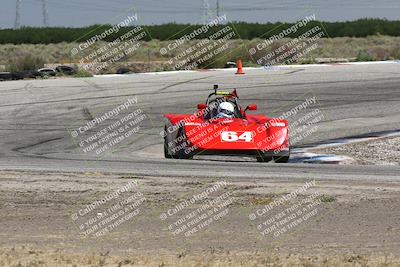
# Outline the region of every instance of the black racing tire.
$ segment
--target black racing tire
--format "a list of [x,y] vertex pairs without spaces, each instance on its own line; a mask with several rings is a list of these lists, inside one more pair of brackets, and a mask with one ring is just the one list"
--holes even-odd
[[165,135],[164,138],[164,157],[169,159],[172,158],[173,158],[173,156],[169,154],[168,149],[168,145],[169,141],[167,137],[168,137],[167,128],[165,125],[164,130]]
[[[193,156],[189,154],[189,155],[184,151],[182,149],[178,151],[176,156],[173,158],[182,159],[186,159],[186,160],[194,158],[193,157]],[[181,126],[178,130],[177,138],[184,136],[185,136],[184,130]],[[184,138],[184,141],[179,143],[178,146],[183,143],[188,139]]]
[[76,71],[73,67],[61,65],[62,66],[57,66],[55,69],[57,72],[62,73],[66,75],[72,75],[76,73]]
[[13,78],[12,73],[8,72],[0,72],[0,81],[12,80]]
[[[168,147],[168,143],[170,142],[167,137],[168,136],[167,134],[164,138],[164,157],[170,159],[192,159],[193,157],[192,155],[188,155],[182,151],[178,151],[178,153],[173,155],[169,154]],[[178,136],[183,134],[183,130],[184,129],[180,128],[178,134]],[[166,132],[166,129],[165,130]]]
[[176,157],[176,158],[188,160],[193,159],[193,156],[186,155],[185,153],[181,153],[183,154]]
[[257,162],[268,162],[272,161],[272,157],[257,156],[257,158],[256,156]]
[[128,68],[121,67],[123,68],[119,68],[116,72],[116,74],[128,74],[133,72]]
[[167,158],[174,158],[169,154],[168,149],[168,143],[166,138],[164,138],[164,157]]
[[290,156],[283,156],[279,157],[275,157],[273,158],[275,163],[288,163]]

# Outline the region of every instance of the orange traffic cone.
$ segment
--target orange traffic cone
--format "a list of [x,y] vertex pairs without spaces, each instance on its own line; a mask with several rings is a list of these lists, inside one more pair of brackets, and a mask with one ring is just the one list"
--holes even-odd
[[237,62],[237,70],[236,74],[245,74],[243,70],[242,60],[240,59],[238,59]]

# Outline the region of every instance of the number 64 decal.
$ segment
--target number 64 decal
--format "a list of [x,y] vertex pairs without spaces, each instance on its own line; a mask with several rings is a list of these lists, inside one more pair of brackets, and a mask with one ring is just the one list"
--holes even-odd
[[248,131],[244,132],[226,131],[225,132],[221,132],[221,140],[225,142],[252,142],[253,140],[253,133]]

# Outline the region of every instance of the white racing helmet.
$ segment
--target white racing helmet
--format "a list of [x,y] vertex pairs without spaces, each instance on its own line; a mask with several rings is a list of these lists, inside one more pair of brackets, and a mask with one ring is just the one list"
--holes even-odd
[[227,102],[223,102],[219,104],[218,109],[218,114],[217,116],[221,118],[233,118],[234,116],[234,107],[232,103]]

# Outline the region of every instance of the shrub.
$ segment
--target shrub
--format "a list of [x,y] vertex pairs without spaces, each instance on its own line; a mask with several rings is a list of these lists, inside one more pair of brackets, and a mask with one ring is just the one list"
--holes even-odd
[[373,58],[371,54],[366,51],[359,51],[359,52],[356,58],[357,61],[373,61]]
[[320,201],[325,203],[334,202],[336,201],[336,198],[332,196],[326,195],[321,195],[319,198]]
[[43,67],[45,62],[42,58],[34,56],[30,54],[26,54],[26,55],[17,56],[14,60],[10,61],[6,66],[7,71],[24,71],[35,70],[39,69]]
[[400,45],[397,45],[391,49],[390,54],[392,58],[396,59],[400,59]]
[[73,77],[80,78],[89,77],[93,77],[93,74],[83,69],[79,68],[73,76]]

